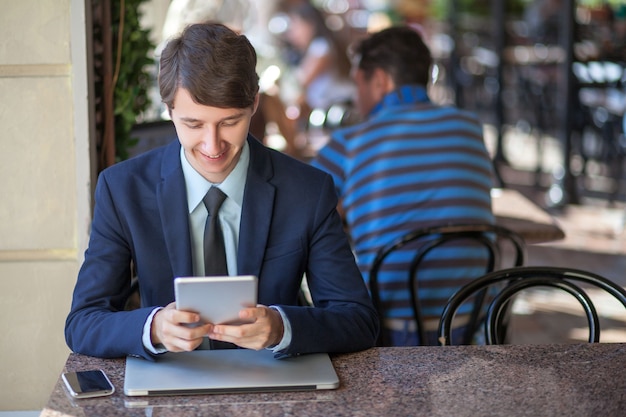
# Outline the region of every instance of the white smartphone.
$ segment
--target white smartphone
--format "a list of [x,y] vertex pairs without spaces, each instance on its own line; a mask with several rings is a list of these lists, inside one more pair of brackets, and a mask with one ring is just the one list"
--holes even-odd
[[115,392],[115,388],[103,371],[98,369],[99,370],[94,370],[71,372],[63,373],[62,378],[71,396],[75,398],[87,398],[105,396],[113,394]]
[[200,313],[201,323],[226,324],[243,324],[237,315],[242,308],[257,306],[257,277],[250,275],[248,276],[187,277],[179,277],[175,279],[175,287],[176,309]]

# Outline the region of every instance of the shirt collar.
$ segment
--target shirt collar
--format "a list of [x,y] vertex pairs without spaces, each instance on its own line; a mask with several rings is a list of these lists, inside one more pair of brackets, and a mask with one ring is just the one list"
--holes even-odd
[[237,204],[241,207],[243,202],[243,196],[245,187],[247,171],[250,158],[249,144],[245,140],[238,162],[233,170],[221,184],[213,184],[200,175],[191,165],[186,158],[183,147],[181,145],[180,158],[186,186],[189,214],[199,205],[211,186],[215,185]]
[[370,111],[370,117],[385,108],[401,105],[420,103],[425,103],[430,101],[425,87],[420,85],[402,85],[397,89],[385,95],[381,101]]

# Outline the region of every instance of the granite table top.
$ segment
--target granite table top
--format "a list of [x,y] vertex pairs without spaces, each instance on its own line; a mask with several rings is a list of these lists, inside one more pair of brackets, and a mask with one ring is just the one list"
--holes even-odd
[[529,345],[398,347],[376,348],[354,353],[330,355],[340,380],[340,388],[333,390],[269,393],[223,394],[151,397],[126,397],[123,392],[125,359],[100,359],[74,354],[69,355],[64,371],[70,371],[103,368],[116,387],[116,393],[109,397],[75,400],[68,397],[60,377],[41,415],[46,416],[223,416],[471,416],[612,416],[626,415],[626,344],[585,344]]

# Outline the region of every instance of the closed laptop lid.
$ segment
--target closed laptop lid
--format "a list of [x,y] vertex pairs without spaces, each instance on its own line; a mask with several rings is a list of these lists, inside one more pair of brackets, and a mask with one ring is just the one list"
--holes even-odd
[[194,394],[256,392],[269,391],[290,391],[332,389],[339,387],[339,380],[328,354],[324,353],[303,355],[295,357],[276,359],[273,352],[266,350],[257,351],[245,349],[226,349],[222,350],[202,350],[178,353],[168,353],[159,356],[155,362],[135,357],[127,357],[124,387],[124,393],[129,396],[179,395]]

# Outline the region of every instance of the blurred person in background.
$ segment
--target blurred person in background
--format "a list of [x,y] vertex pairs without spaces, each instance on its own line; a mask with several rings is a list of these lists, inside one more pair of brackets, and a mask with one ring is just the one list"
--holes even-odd
[[[328,144],[322,148],[312,164],[333,176],[345,222],[351,237],[358,264],[366,281],[377,250],[407,233],[418,229],[445,224],[494,223],[490,192],[493,182],[492,163],[483,139],[482,125],[475,114],[453,107],[438,106],[429,99],[427,89],[430,79],[432,59],[429,49],[415,30],[404,25],[385,29],[358,43],[355,48],[353,75],[357,88],[357,107],[365,120],[358,124],[334,131]],[[427,340],[419,342],[410,304],[410,296],[406,281],[413,253],[409,248],[390,255],[379,274],[385,338],[395,345],[437,344],[437,326],[443,307],[450,296],[469,280],[484,273],[485,251],[456,245],[437,252],[439,258],[426,257],[419,271],[419,295],[425,326]],[[462,325],[463,316],[469,320],[469,307],[458,315],[460,325],[453,332],[462,336],[467,328]]]
[[351,101],[354,93],[354,86],[349,78],[350,64],[347,54],[346,48],[341,45],[337,37],[326,25],[323,14],[315,7],[307,2],[302,2],[288,8],[289,26],[286,33],[287,41],[296,48],[301,57],[297,65],[296,76],[302,90],[299,104],[310,109],[328,109],[332,104]]
[[[296,1],[284,6],[289,23],[283,38],[295,53],[289,58],[293,66],[292,70],[299,93],[294,102],[285,103],[288,108],[296,108],[298,132],[297,143],[305,157],[316,152],[321,145],[327,141],[329,128],[326,124],[329,109],[334,106],[345,114],[353,100],[355,93],[354,85],[349,76],[350,64],[347,53],[347,48],[341,38],[327,26],[324,14],[318,9],[307,1]],[[317,124],[311,122],[310,116],[313,112],[323,115],[324,121]],[[338,126],[342,121],[343,116],[335,122]]]

